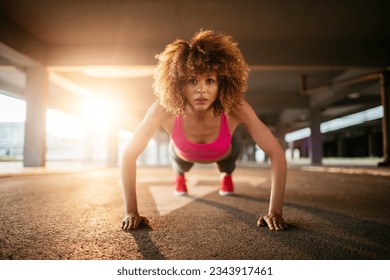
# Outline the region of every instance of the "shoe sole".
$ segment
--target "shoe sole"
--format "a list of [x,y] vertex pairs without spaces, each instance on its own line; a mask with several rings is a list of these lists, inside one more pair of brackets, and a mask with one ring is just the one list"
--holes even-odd
[[219,195],[222,196],[231,196],[235,194],[233,192],[229,192],[219,191]]
[[187,196],[188,193],[186,192],[180,192],[174,191],[174,194],[177,196]]

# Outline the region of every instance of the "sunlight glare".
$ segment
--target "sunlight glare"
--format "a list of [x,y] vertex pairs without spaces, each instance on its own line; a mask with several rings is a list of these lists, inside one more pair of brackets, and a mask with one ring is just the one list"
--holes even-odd
[[120,138],[126,140],[126,141],[130,141],[131,140],[133,136],[133,132],[125,130],[120,129],[118,133]]
[[81,120],[81,118],[70,114],[51,109],[48,109],[46,119],[46,129],[47,133],[53,134],[55,136],[59,138],[72,139],[85,139],[85,131],[84,124]]
[[25,122],[26,116],[26,102],[0,93],[0,122]]
[[109,103],[105,102],[102,100],[95,99],[88,103],[84,111],[83,117],[89,129],[95,132],[107,133],[110,125],[112,121],[112,116],[113,112],[111,106],[110,108]]
[[118,78],[116,79],[125,78],[131,78],[146,77],[153,76],[155,71],[155,66],[151,65],[137,65],[135,66],[115,66],[117,67],[111,66],[103,66],[85,67],[83,71],[84,74],[90,77],[99,78]]
[[51,73],[50,71],[50,82],[51,82],[64,89],[73,93],[84,96],[90,96],[92,95],[90,91],[86,88],[74,82],[69,79],[64,77],[61,75],[59,75],[52,71]]

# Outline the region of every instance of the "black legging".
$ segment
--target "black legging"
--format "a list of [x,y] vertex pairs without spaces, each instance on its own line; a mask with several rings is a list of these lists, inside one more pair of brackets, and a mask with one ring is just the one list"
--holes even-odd
[[[219,170],[222,174],[222,172],[230,174],[235,170],[236,165],[236,161],[239,156],[240,152],[240,144],[238,140],[233,136],[231,140],[231,146],[232,144],[231,152],[229,156],[221,160],[216,162]],[[181,175],[190,170],[194,164],[194,162],[190,162],[182,159],[175,153],[174,145],[171,140],[169,144],[169,149],[170,157],[172,160],[172,167],[175,172]]]

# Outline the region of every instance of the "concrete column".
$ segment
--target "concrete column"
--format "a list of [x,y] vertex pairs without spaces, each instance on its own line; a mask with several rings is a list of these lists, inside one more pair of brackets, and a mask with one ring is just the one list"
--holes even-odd
[[380,166],[390,166],[389,150],[390,146],[390,72],[388,71],[382,73],[380,81],[381,81],[381,100],[384,111],[382,122],[383,147],[383,161],[378,164]]
[[24,161],[23,159],[24,166],[45,166],[46,160],[46,114],[48,94],[48,70],[43,66],[40,65],[36,66],[27,67],[26,78],[26,89],[25,87],[26,106],[25,138],[24,147]]
[[311,131],[310,142],[310,152],[311,164],[316,165],[321,165],[322,163],[323,150],[322,145],[322,135],[320,130],[321,118],[321,111],[319,107],[313,107],[311,108],[310,109],[310,127]]

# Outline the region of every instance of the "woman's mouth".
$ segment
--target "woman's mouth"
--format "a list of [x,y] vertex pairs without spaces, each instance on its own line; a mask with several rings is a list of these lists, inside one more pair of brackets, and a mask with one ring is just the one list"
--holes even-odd
[[206,98],[197,98],[199,99],[195,99],[195,102],[199,104],[204,104],[209,100]]

